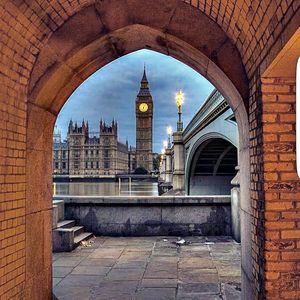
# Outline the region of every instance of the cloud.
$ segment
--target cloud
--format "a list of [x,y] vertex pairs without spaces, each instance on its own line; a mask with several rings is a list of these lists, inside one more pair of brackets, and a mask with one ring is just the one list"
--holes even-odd
[[170,57],[148,50],[141,50],[125,56],[114,61],[96,72],[92,75],[76,89],[62,109],[56,121],[56,125],[62,132],[63,137],[66,137],[69,119],[80,122],[84,119],[89,121],[91,131],[95,132],[99,132],[99,122],[101,118],[108,122],[115,118],[119,124],[119,140],[124,141],[128,138],[130,144],[135,146],[135,101],[143,71],[144,63],[146,64],[147,74],[154,103],[154,147],[153,151],[160,152],[163,142],[166,138],[166,126],[170,125],[175,129],[178,116],[174,98],[177,90],[182,89],[185,94],[185,103],[183,107],[183,121],[186,126],[197,110],[213,89],[212,84],[199,74],[189,67],[182,63]]

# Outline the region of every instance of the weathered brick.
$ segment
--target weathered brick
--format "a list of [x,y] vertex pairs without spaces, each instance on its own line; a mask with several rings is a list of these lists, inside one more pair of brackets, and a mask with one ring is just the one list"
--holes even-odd
[[283,260],[290,261],[299,261],[300,259],[300,252],[292,251],[282,251],[281,254]]
[[289,93],[290,91],[290,87],[287,85],[280,84],[276,85],[268,84],[263,84],[262,87],[262,92],[265,93],[270,94],[274,94]]
[[[262,148],[277,155],[295,151],[294,110],[295,92],[294,79],[274,78],[261,78],[260,70],[264,70],[276,56],[286,38],[292,34],[290,27],[295,21],[296,14],[299,7],[298,1],[285,0],[281,1],[230,1],[186,0],[184,5],[191,5],[205,14],[221,28],[236,47],[249,79],[249,117],[251,124],[250,140],[252,154],[251,159],[251,196],[253,204],[253,218],[264,220],[264,213],[275,211],[282,213],[287,210],[297,209],[293,201],[298,201],[299,196],[296,192],[292,194],[281,181],[293,180],[293,188],[296,189],[299,181],[292,175],[295,169],[289,171],[278,168],[285,166],[278,164],[276,170],[265,170]],[[1,81],[0,120],[1,133],[6,141],[0,140],[0,169],[6,161],[5,167],[23,166],[23,169],[10,168],[8,177],[0,175],[0,201],[4,199],[3,194],[9,194],[7,201],[20,200],[20,203],[9,205],[9,209],[13,210],[25,207],[26,180],[21,176],[25,174],[27,129],[26,127],[28,83],[37,57],[55,32],[66,22],[89,5],[94,5],[94,1],[54,1],[20,1],[15,2],[8,0],[0,4],[1,51],[0,71]],[[263,266],[259,267],[264,258],[263,236],[256,233],[253,237],[253,243],[257,248],[257,259],[253,262],[256,293],[253,298],[264,298],[266,292],[267,299],[299,299],[299,285],[293,286],[297,279],[280,281],[291,269],[284,271],[264,272]],[[25,267],[19,273],[17,266],[9,263],[12,273],[2,276],[4,269],[0,268],[0,280],[5,277],[5,285],[0,284],[0,299],[24,299],[25,275]],[[25,211],[19,209],[17,215],[2,213],[0,209],[0,226],[5,230],[11,227],[18,215],[24,217]],[[264,200],[263,180],[273,180],[280,194],[270,194],[263,211],[261,204]],[[154,11],[150,9],[145,20],[137,18],[138,22],[148,24],[153,16],[158,19],[162,10]],[[201,39],[201,30],[195,26],[195,28],[182,29],[182,39],[190,40],[184,36],[194,30]],[[2,244],[7,248],[17,243],[11,237],[4,239]],[[232,58],[225,57],[227,69],[233,69],[237,62],[231,65]],[[275,121],[274,117],[263,115],[273,107],[271,114],[281,111]],[[226,46],[211,56],[217,56],[215,60],[222,60],[222,54]],[[265,236],[277,235],[278,232],[266,231]],[[278,141],[291,144],[278,145],[270,144]],[[263,286],[266,276],[268,280],[273,280],[276,284],[268,282]],[[17,244],[24,249],[19,251],[25,256],[24,244]],[[48,298],[35,295],[31,299],[44,299]],[[113,13],[100,15],[104,20],[107,15],[117,16]],[[183,6],[178,5],[175,16]],[[279,106],[265,106],[276,102]],[[280,160],[286,161],[287,157],[279,156]],[[258,232],[264,229],[258,227],[253,231]],[[25,237],[23,230],[20,236],[24,241]],[[295,291],[281,289],[287,286]],[[136,12],[132,11],[126,12],[130,16]],[[142,9],[146,11],[148,0]],[[269,123],[262,127],[261,121]],[[60,57],[59,63],[63,63],[64,58]],[[113,18],[109,23],[116,24]],[[7,262],[5,257],[0,263]],[[260,78],[263,84],[260,90]],[[185,22],[179,25],[184,28]],[[163,25],[171,23],[171,19]],[[74,89],[79,85],[74,83]],[[129,5],[135,1],[128,1]],[[161,28],[164,32],[167,28]],[[14,184],[17,180],[20,184]],[[282,123],[290,126],[285,127]],[[8,261],[12,259],[10,255]]]
[[295,267],[295,263],[293,262],[266,262],[266,270],[273,271],[278,271],[276,272],[285,271],[289,271],[294,269]]
[[281,233],[281,237],[284,239],[296,239],[300,238],[300,230],[294,229],[296,230],[283,230]]

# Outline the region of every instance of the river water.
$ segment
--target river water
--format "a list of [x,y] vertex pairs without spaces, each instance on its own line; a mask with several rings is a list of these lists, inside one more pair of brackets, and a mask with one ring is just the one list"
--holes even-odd
[[133,181],[130,187],[128,182],[122,182],[120,188],[118,182],[79,182],[63,183],[59,182],[54,184],[55,186],[54,190],[56,195],[68,195],[75,196],[73,195],[82,196],[129,196],[127,195],[136,196],[158,196],[158,183],[149,182]]

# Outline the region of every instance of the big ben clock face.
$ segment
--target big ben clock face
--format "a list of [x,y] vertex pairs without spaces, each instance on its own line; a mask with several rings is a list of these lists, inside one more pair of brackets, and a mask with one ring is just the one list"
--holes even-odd
[[139,110],[142,112],[147,112],[148,108],[148,104],[146,103],[141,103],[139,106]]

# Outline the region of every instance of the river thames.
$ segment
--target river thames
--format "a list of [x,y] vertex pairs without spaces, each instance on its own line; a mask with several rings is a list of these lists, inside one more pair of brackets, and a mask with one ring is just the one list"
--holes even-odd
[[130,186],[128,182],[121,182],[120,186],[118,182],[70,182],[64,183],[60,182],[58,183],[54,183],[54,187],[55,195],[90,196],[158,196],[158,184],[153,182],[149,182],[133,181]]

